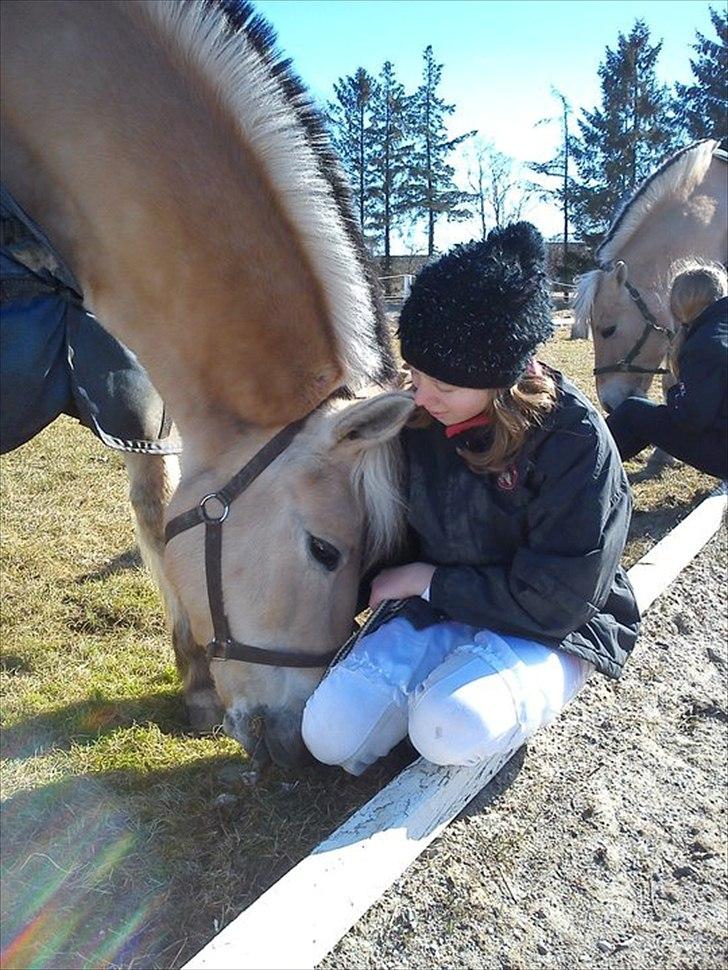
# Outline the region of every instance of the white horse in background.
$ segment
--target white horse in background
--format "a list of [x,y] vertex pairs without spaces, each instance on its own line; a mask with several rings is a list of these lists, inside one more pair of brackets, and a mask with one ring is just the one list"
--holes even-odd
[[579,277],[574,305],[575,315],[572,337],[593,335],[597,392],[602,405],[610,412],[629,396],[646,396],[655,374],[665,374],[662,364],[669,348],[674,326],[670,317],[668,301],[671,269],[678,261],[691,258],[726,263],[728,254],[728,158],[714,140],[703,140],[674,154],[636,190],[622,207],[596,252],[598,268]]

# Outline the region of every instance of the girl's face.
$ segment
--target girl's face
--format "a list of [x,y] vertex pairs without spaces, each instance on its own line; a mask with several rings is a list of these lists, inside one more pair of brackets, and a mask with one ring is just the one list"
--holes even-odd
[[468,420],[490,409],[494,391],[487,389],[478,389],[458,387],[435,379],[413,368],[410,368],[416,404],[422,407],[439,422],[446,426],[454,425]]

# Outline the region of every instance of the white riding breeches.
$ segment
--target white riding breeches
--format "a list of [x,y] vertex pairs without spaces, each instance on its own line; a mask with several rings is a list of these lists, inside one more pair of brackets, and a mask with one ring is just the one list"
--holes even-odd
[[428,760],[441,765],[474,765],[499,751],[518,746],[541,727],[552,721],[584,684],[594,668],[585,660],[535,642],[449,621],[417,631],[405,617],[396,616],[371,634],[361,638],[346,657],[330,669],[307,703],[302,723],[303,739],[314,757],[325,764],[338,765],[356,776],[408,735],[418,752]]

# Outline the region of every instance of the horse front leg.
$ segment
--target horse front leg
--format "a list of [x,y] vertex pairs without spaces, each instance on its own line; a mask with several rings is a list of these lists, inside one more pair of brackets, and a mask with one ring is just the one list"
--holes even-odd
[[193,639],[187,615],[179,598],[166,577],[163,564],[164,548],[164,511],[179,481],[179,464],[176,456],[166,456],[123,453],[129,479],[130,500],[134,514],[136,535],[142,557],[162,595],[178,670],[182,680],[190,725],[196,731],[202,733],[208,732],[221,723],[224,711],[216,693],[204,652]]

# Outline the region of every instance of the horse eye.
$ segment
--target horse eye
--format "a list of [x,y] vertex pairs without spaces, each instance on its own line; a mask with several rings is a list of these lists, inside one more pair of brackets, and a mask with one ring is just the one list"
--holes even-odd
[[313,535],[309,535],[308,546],[310,552],[315,559],[320,563],[330,572],[334,571],[338,566],[340,559],[340,554],[338,549],[330,543]]
[[609,338],[615,334],[616,330],[616,326],[611,326],[601,330],[600,333],[603,338]]

